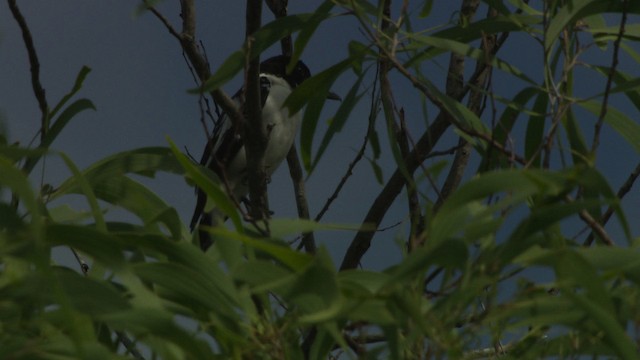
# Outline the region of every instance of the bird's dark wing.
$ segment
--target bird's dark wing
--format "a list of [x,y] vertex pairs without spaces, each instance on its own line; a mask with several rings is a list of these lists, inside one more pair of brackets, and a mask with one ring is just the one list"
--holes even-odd
[[262,107],[263,109],[265,104],[271,88],[271,81],[265,76],[260,76],[259,80],[260,84],[261,105],[261,109]]
[[[231,120],[224,112],[220,118],[215,127],[211,137],[207,143],[200,161],[201,165],[206,166],[213,171],[222,179],[225,175],[224,171],[227,166],[234,158],[244,145],[241,128],[240,130],[236,124],[231,124]],[[193,231],[198,223],[205,225],[211,225],[211,216],[203,214],[207,196],[201,189],[197,189],[197,200],[193,215],[190,224],[190,229]],[[271,82],[266,76],[260,76],[261,106],[264,107],[271,87]],[[242,109],[244,102],[244,93],[242,88],[232,98],[237,102]]]

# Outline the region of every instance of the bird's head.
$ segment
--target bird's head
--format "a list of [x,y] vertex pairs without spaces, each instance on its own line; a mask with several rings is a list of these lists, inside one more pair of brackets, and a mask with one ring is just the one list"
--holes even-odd
[[289,73],[287,73],[286,68],[290,61],[290,57],[283,55],[278,55],[263,61],[260,65],[260,72],[277,76],[286,80],[289,85],[294,88],[301,84],[304,80],[308,79],[311,75],[310,71],[306,65],[302,61],[298,61],[293,70]]
[[[311,77],[311,73],[309,69],[302,61],[298,61],[290,73],[287,73],[286,69],[291,59],[289,56],[279,55],[264,60],[260,65],[260,72],[262,73],[271,74],[285,79],[292,89],[296,88],[300,84],[307,79]],[[328,99],[341,100],[340,96],[339,96],[334,93],[330,92],[327,97]]]

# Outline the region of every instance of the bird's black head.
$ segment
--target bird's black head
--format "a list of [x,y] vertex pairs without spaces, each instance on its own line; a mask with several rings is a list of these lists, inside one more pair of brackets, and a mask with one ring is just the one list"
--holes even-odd
[[282,55],[279,55],[263,61],[260,65],[260,72],[275,75],[286,80],[293,89],[311,76],[310,70],[308,68],[302,61],[298,61],[292,71],[287,75],[286,68],[290,61],[290,57]]

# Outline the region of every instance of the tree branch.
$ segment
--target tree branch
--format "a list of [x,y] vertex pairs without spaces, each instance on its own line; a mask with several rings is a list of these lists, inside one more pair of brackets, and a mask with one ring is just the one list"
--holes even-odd
[[[456,153],[451,167],[433,210],[437,211],[444,202],[458,187],[461,182],[471,154],[472,146],[461,136],[458,144],[460,148]],[[486,92],[479,90],[484,88],[488,80],[491,72],[489,67],[489,71],[482,71],[471,90],[467,105],[470,110],[478,116],[482,113],[482,103]],[[469,23],[476,11],[479,4],[479,0],[467,0],[462,3],[461,22]],[[481,47],[485,55],[484,63],[489,64],[491,61],[491,53],[496,42],[496,35],[490,36],[483,36]],[[447,93],[453,93],[457,92],[462,88],[464,69],[463,66],[458,74],[452,74],[460,77],[454,85],[447,81]],[[495,17],[498,13],[489,7],[487,18]],[[481,61],[476,62],[476,69],[481,67]],[[452,54],[452,62],[454,57],[459,55]],[[463,63],[463,59],[457,61]],[[449,89],[450,85],[453,89]]]
[[25,19],[19,9],[16,0],[8,0],[8,4],[14,18],[18,24],[22,33],[23,40],[27,51],[30,65],[31,79],[32,87],[41,112],[41,125],[40,134],[41,142],[43,141],[49,128],[49,110],[44,89],[40,80],[40,65],[31,33]]
[[[302,168],[298,156],[297,150],[295,144],[293,144],[287,156],[287,159],[290,176],[293,184],[298,214],[299,218],[304,219],[309,219],[310,215],[306,196],[305,185]],[[313,232],[307,232],[302,235],[301,246],[304,247],[306,252],[314,255],[316,251],[316,245]]]
[[379,108],[379,103],[378,96],[376,93],[376,88],[378,81],[379,72],[377,71],[374,80],[368,122],[368,126],[362,143],[354,159],[350,162],[344,175],[336,187],[314,219],[316,221],[320,221],[331,205],[338,197],[343,187],[351,176],[356,165],[360,162],[363,157],[372,134],[375,129],[375,121]]
[[[343,259],[340,270],[352,269],[357,267],[362,257],[370,246],[372,238],[375,232],[371,231],[371,227],[377,228],[393,202],[405,184],[405,179],[400,169],[396,169],[384,187],[375,199],[363,221],[360,229],[352,241]],[[453,116],[447,112],[443,105],[429,90],[427,86],[423,84],[414,76],[387,51],[385,54],[394,67],[433,103],[437,106],[440,112],[436,118],[416,144],[405,164],[405,169],[412,174],[417,168],[422,163],[452,122]],[[489,68],[489,64],[481,63],[478,67],[463,90],[455,98],[458,102],[464,97],[472,85],[476,83],[483,74]],[[504,43],[507,35],[503,34],[490,53],[494,56]]]
[[[470,153],[469,150],[469,145],[465,139],[461,137],[458,143],[458,149],[454,157],[454,160],[434,206],[435,212],[439,208],[459,184]],[[464,78],[465,58],[463,54],[451,53],[450,57],[448,74],[446,82],[446,95],[454,98],[464,90]],[[479,5],[479,0],[464,0],[461,5],[460,17],[459,22],[468,23],[473,19]]]
[[[182,31],[179,37],[181,47],[195,70],[197,75],[201,82],[206,81],[211,75],[208,63],[205,57],[200,53],[195,39],[196,19],[194,0],[181,0]],[[214,100],[230,118],[234,124],[239,124],[243,122],[244,116],[233,100],[220,89],[214,89],[209,93]]]
[[167,18],[163,15],[153,6],[147,1],[149,0],[143,0],[143,2],[146,7],[156,18],[163,23],[171,35],[173,36],[179,41],[181,40],[181,36],[178,32],[171,24]]
[[[424,222],[415,181],[412,177],[408,179],[406,186],[408,205],[411,225],[409,237],[407,243],[407,250],[410,252],[419,246],[418,238],[424,229]],[[408,157],[410,153],[409,141],[409,137],[404,116],[404,110],[400,108],[400,125],[397,134],[397,139],[402,157],[404,159]]]
[[[287,155],[287,161],[289,172],[294,188],[297,210],[299,218],[306,219],[310,218],[309,208],[305,188],[304,176],[295,144],[294,142]],[[280,18],[287,15],[287,10],[288,0],[266,0],[268,7],[276,18]],[[302,233],[301,247],[304,247],[306,252],[313,254],[316,250],[315,238],[313,232]],[[293,49],[291,36],[287,34],[281,41],[281,50],[283,55],[287,56],[291,56]]]
[[[631,189],[633,185],[637,179],[640,175],[640,162],[631,173],[623,185],[619,189],[617,193],[617,198],[621,200]],[[605,212],[600,219],[599,223],[603,226],[609,221],[614,211],[612,206],[609,206]],[[595,232],[591,232],[583,244],[587,247],[593,243],[595,236],[594,237]]]
[[594,156],[600,142],[599,138],[601,130],[607,111],[608,101],[612,84],[613,76],[615,75],[617,66],[619,62],[618,58],[621,40],[625,32],[625,27],[627,20],[627,10],[628,0],[622,0],[622,16],[621,21],[616,39],[614,43],[612,62],[609,71],[600,113],[594,129],[594,136],[592,144],[591,152]]
[[268,136],[266,128],[262,125],[262,113],[261,109],[259,76],[260,70],[260,61],[259,54],[253,54],[254,33],[261,27],[262,0],[247,0],[246,7],[246,33],[245,48],[246,52],[245,65],[245,108],[244,108],[247,118],[244,124],[244,135],[250,198],[251,202],[250,214],[254,220],[268,219],[268,206],[266,194],[267,176],[264,164],[264,158]]

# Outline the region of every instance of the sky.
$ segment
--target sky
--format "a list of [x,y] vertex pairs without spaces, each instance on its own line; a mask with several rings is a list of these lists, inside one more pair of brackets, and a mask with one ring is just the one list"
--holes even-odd
[[[78,96],[92,100],[98,110],[84,112],[75,118],[53,145],[53,149],[66,153],[81,169],[116,152],[149,146],[168,146],[167,137],[199,158],[206,138],[201,125],[197,97],[186,92],[195,85],[178,43],[151,13],[136,14],[137,2],[49,1],[20,0],[19,5],[30,27],[41,64],[41,79],[50,104],[55,104],[72,86],[76,75],[84,64],[92,69]],[[31,87],[26,53],[19,30],[6,5],[2,2],[0,9],[0,118],[11,142],[29,144],[39,125],[39,112]],[[333,191],[362,142],[367,125],[368,101],[363,101],[353,112],[348,122],[306,184],[312,216],[316,214]],[[204,45],[213,70],[242,45],[244,37],[244,1],[198,1],[197,35]],[[348,42],[353,39],[363,40],[360,27],[350,16],[338,16],[323,23],[301,57],[314,74],[348,57]],[[358,224],[381,189],[367,161],[363,160],[323,221]],[[638,154],[613,131],[607,128],[603,132],[603,151],[597,163],[615,190],[623,182],[637,162]],[[162,174],[153,179],[141,180],[177,210],[185,222],[189,221],[195,202],[193,190],[179,176]],[[383,268],[397,262],[402,255],[395,238],[406,238],[406,226],[397,226],[377,235],[362,264],[366,268]],[[285,163],[273,177],[269,189],[270,205],[276,217],[294,217],[296,212],[292,189]],[[393,80],[396,102],[406,110],[410,129],[417,139],[426,125],[421,115],[421,99],[407,82],[395,75]],[[500,54],[504,59],[515,62],[534,79],[541,79],[539,59],[535,49],[521,45],[532,40],[520,35],[509,41]],[[447,23],[455,17],[457,2],[434,2],[433,16],[415,23],[417,29],[426,29]],[[320,242],[327,247],[338,265],[354,234],[349,232],[330,232],[319,235]],[[52,156],[47,159],[44,175],[45,182],[56,185],[71,175],[59,158]],[[405,217],[406,201],[402,193],[386,216],[381,227],[408,222]],[[494,88],[505,96],[511,96],[523,86],[503,74],[495,73]],[[640,233],[640,224],[635,223],[640,197],[635,187],[624,203],[635,235]],[[436,84],[443,84],[447,59],[442,57],[425,65],[425,70]],[[386,143],[383,126],[378,126],[384,154],[380,161],[386,180],[395,168]],[[162,1],[157,7],[178,29],[180,24],[178,2]],[[577,80],[585,91],[592,94],[593,87],[603,88],[604,83],[585,70],[585,78]],[[344,96],[356,77],[348,72],[336,82],[333,91]],[[290,14],[310,12],[317,4],[306,1],[291,1],[289,9]],[[327,102],[320,123],[317,144],[329,118],[338,108],[338,103]],[[636,119],[639,113],[623,99],[615,97],[610,102]],[[585,56],[604,65],[610,65],[610,53],[595,50]],[[638,76],[638,69],[625,57],[619,68]],[[242,83],[239,78],[223,86],[227,94],[233,94]],[[443,150],[456,141],[451,131],[435,150]],[[277,44],[262,57],[277,55],[280,49]],[[272,17],[266,8],[263,22],[271,21]],[[73,201],[79,207],[86,206],[80,198]],[[431,117],[435,114],[433,106],[426,104]],[[476,169],[472,164],[467,172],[468,176]],[[40,176],[33,177],[34,186],[39,183]],[[478,17],[484,16],[485,10],[479,10]]]

